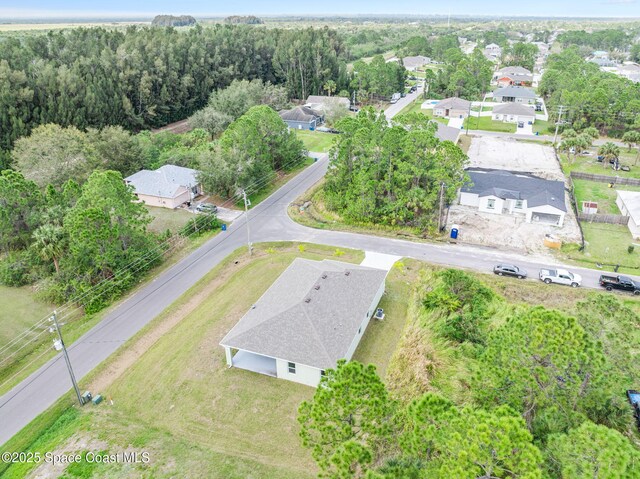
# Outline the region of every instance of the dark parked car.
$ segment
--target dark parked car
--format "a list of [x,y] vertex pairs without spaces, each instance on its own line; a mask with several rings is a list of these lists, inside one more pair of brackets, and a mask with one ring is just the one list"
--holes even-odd
[[217,213],[218,209],[216,205],[205,203],[201,203],[197,205],[196,210],[196,211],[200,212],[211,213]]
[[522,279],[527,277],[527,271],[524,270],[514,265],[506,264],[500,264],[495,266],[493,270],[495,274],[502,276],[504,275],[517,277],[518,279]]
[[640,294],[640,282],[635,281],[628,277],[619,275],[615,276],[601,275],[598,283],[608,291],[615,289],[632,292],[633,294],[638,295]]

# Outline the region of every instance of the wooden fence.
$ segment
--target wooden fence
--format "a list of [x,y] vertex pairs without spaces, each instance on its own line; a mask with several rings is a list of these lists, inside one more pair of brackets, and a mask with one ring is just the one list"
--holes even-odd
[[623,177],[602,175],[579,172],[571,172],[570,174],[571,178],[576,179],[581,179],[605,183],[612,183],[618,185],[627,185],[640,186],[640,179]]
[[627,225],[629,218],[630,217],[622,215],[604,214],[591,214],[579,213],[577,218],[581,221],[599,223],[601,223]]

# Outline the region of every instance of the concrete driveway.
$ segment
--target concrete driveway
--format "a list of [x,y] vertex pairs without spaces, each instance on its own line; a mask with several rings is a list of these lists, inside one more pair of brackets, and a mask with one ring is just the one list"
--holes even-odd
[[516,134],[517,135],[523,135],[530,136],[534,135],[533,129],[533,125],[527,124],[523,124],[525,125],[521,128],[517,127]]
[[452,127],[458,129],[462,129],[464,121],[464,119],[462,118],[450,118],[448,124],[449,127]]

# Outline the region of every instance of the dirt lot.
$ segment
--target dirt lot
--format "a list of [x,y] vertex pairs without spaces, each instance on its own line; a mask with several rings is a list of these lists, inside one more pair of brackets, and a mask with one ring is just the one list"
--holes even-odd
[[518,141],[513,139],[485,136],[473,138],[468,153],[470,161],[470,167],[475,167],[501,169],[531,173],[546,179],[565,180],[559,164],[555,157],[553,148],[538,143]]
[[546,234],[550,234],[567,243],[575,243],[580,241],[580,233],[576,218],[571,210],[568,195],[566,201],[568,211],[562,228],[538,223],[527,223],[523,215],[503,215],[479,212],[476,208],[458,205],[452,205],[449,212],[448,225],[456,224],[460,226],[460,240],[464,242],[506,248],[537,255],[551,256],[551,252],[543,243]]

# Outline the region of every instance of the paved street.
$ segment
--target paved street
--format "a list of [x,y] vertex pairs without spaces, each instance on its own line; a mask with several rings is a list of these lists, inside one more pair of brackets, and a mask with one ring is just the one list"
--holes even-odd
[[[490,271],[494,264],[501,261],[515,262],[534,274],[541,267],[554,266],[542,259],[520,256],[495,249],[448,244],[430,244],[356,234],[312,229],[293,222],[287,214],[287,205],[324,176],[328,162],[327,155],[318,155],[319,160],[306,169],[250,212],[250,228],[253,242],[280,241],[300,241],[324,244],[344,248],[352,248],[414,258],[436,264],[467,268],[479,271]],[[241,217],[232,224],[226,232],[220,233],[190,255],[162,273],[145,287],[118,306],[97,325],[68,349],[81,386],[83,377],[115,351],[127,340],[165,309],[233,251],[246,245],[245,219]],[[6,441],[71,388],[63,358],[56,357],[0,398],[0,445]],[[585,287],[597,287],[598,271],[571,267],[583,275]],[[547,286],[540,284],[540,288],[561,286]]]

